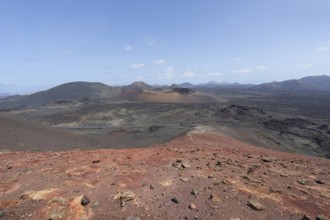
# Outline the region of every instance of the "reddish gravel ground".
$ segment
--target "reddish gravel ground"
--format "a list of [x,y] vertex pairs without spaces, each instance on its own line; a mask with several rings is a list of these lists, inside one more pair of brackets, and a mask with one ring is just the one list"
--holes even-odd
[[[0,219],[69,219],[125,219],[231,219],[302,219],[305,214],[313,219],[322,214],[324,219],[330,215],[330,160],[272,151],[251,146],[227,137],[204,133],[193,132],[161,145],[143,149],[74,151],[33,153],[23,152],[4,152],[0,154]],[[87,197],[82,200],[85,206],[81,204],[83,194]],[[256,207],[248,206],[249,201]]]

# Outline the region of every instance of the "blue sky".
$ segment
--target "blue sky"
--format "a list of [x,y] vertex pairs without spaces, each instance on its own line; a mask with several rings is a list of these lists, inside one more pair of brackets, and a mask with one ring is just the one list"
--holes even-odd
[[30,91],[47,88],[70,81],[99,81],[111,85],[120,85],[138,81],[145,81],[151,84],[165,84],[185,82],[201,83],[213,80],[244,83],[257,83],[316,75],[330,74],[330,0],[149,0],[0,0],[0,90]]

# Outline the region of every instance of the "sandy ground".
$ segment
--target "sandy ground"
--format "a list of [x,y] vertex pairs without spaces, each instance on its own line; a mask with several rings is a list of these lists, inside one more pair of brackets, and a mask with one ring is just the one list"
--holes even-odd
[[70,220],[79,219],[226,219],[302,219],[305,214],[314,220],[318,215],[330,216],[330,164],[329,160],[279,152],[258,148],[224,136],[217,135],[202,126],[184,136],[151,148],[114,150],[108,149],[85,151],[41,152],[1,152],[0,157],[0,219],[66,219]]

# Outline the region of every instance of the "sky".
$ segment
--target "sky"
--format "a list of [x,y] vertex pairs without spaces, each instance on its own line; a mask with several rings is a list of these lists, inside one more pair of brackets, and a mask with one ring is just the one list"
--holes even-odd
[[214,80],[220,82],[259,83],[297,78],[312,75],[330,75],[330,0],[27,0],[0,0],[0,92],[27,92],[49,88],[66,82],[81,81],[102,82],[109,85],[122,85],[137,81],[144,81],[150,84],[166,84],[188,82],[196,84]]

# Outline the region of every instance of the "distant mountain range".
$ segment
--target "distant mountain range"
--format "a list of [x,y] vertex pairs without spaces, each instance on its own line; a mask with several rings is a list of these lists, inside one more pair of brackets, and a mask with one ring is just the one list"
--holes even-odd
[[285,92],[304,91],[330,91],[330,77],[325,75],[321,75],[323,76],[312,76],[306,77],[296,80],[288,80],[280,82],[277,82],[265,83],[251,87],[252,90],[265,91],[281,91]]
[[296,80],[289,80],[278,82],[265,83],[257,85],[221,82],[219,83],[214,81],[204,84],[200,84],[194,85],[190,83],[174,84],[170,86],[153,86],[143,82],[135,82],[129,85],[113,87],[97,82],[74,82],[63,84],[45,91],[39,92],[29,95],[17,95],[8,97],[4,94],[0,102],[0,109],[15,109],[42,106],[48,104],[62,104],[68,102],[80,102],[84,103],[91,102],[121,102],[125,101],[142,102],[196,103],[215,102],[225,102],[218,96],[211,94],[222,89],[232,89],[245,91],[266,92],[271,92],[275,93],[282,92],[289,93],[307,91],[330,91],[330,77],[325,75],[320,76],[312,76],[306,77]]

